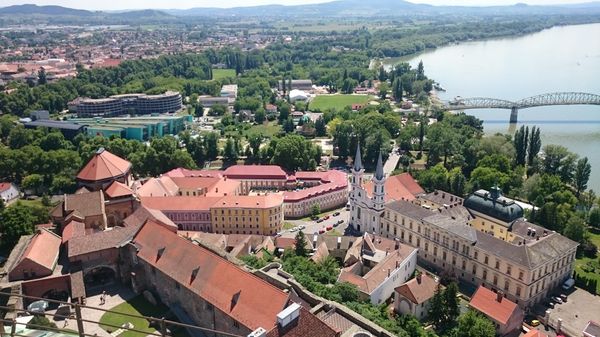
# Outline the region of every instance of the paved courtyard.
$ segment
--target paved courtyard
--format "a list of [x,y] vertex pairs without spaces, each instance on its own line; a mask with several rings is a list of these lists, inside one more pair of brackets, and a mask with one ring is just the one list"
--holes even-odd
[[573,293],[569,294],[567,302],[562,304],[556,304],[554,308],[550,309],[550,316],[549,320],[550,326],[556,328],[559,317],[562,320],[562,326],[561,331],[570,336],[580,336],[583,329],[590,320],[598,320],[600,317],[600,296],[593,295],[586,291],[581,289],[576,289]]
[[[101,293],[96,295],[91,296],[86,299],[86,306],[95,307],[107,310],[127,301],[135,296],[135,295],[130,289],[123,286],[114,285],[106,289],[107,296],[105,304],[101,305],[100,300]],[[98,325],[100,324],[89,322],[83,322],[85,334],[95,335],[99,337],[110,337],[112,336]],[[99,322],[105,311],[88,308],[82,308],[82,314],[83,318],[90,321]],[[77,322],[73,318],[65,320],[59,317],[55,317],[54,320],[56,324],[59,328],[63,328],[77,330]],[[47,311],[48,314],[55,314],[56,310]],[[73,311],[71,317],[75,317],[75,313]]]

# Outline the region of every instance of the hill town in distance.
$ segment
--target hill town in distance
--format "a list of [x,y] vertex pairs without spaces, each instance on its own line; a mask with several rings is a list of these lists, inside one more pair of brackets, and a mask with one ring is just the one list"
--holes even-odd
[[[600,83],[595,71],[600,70],[600,2],[558,4],[543,0],[517,4],[482,0],[475,6],[440,1],[348,0],[292,5],[285,2],[243,1],[241,7],[221,8],[154,1],[149,9],[134,1],[103,4],[62,0],[51,6],[10,0],[0,8],[0,331],[3,336],[44,337],[387,337],[600,336],[600,208],[595,147],[600,124],[593,115],[600,112]],[[495,86],[508,63],[517,91],[526,92],[527,77],[543,77],[537,96],[504,97]],[[464,68],[458,61],[473,52],[481,60]],[[490,74],[478,91],[471,88],[477,73]],[[458,81],[449,81],[441,69],[459,68]],[[491,109],[503,109],[506,118],[500,121],[487,117]],[[565,47],[574,40],[582,46],[580,54]],[[520,59],[532,73],[521,74]],[[558,61],[573,55],[568,67]],[[438,62],[431,54],[446,51]],[[590,144],[577,148],[571,139]],[[541,46],[551,40],[551,52]],[[553,69],[535,65],[553,63]],[[498,123],[508,131],[496,132]]]

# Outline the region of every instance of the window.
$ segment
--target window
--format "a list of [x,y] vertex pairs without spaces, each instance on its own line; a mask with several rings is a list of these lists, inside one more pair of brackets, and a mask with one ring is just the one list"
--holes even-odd
[[484,257],[484,262],[487,266],[488,262],[488,258],[489,259],[487,255]]
[[507,273],[510,277],[511,273],[511,265],[507,265]]
[[478,253],[476,250],[474,253],[474,259],[477,260],[478,258]]
[[487,281],[487,270],[484,270],[483,273],[483,278],[482,276],[483,280]]
[[500,262],[501,261],[497,260],[495,262],[495,268],[498,269],[500,268]]
[[498,281],[498,279],[497,275],[494,275],[493,280],[493,284],[496,285],[497,285]]
[[476,275],[477,269],[477,265],[475,264],[473,264],[472,269],[472,274]]
[[521,270],[519,270],[519,274],[518,279],[522,281],[524,277],[524,272]]
[[509,290],[509,286],[510,286],[509,280],[505,280],[504,289],[504,290],[508,291]]
[[521,293],[521,287],[519,286],[517,286],[516,291],[516,296],[519,297],[520,297]]

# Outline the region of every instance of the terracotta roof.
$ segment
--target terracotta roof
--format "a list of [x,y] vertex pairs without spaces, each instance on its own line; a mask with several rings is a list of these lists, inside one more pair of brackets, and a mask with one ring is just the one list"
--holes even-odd
[[83,271],[79,270],[70,274],[71,292],[71,297],[75,299],[76,298],[82,298],[86,296],[85,285],[84,286],[83,275]]
[[322,242],[317,248],[313,255],[309,258],[315,262],[319,262],[329,256],[329,251],[326,243]]
[[64,216],[71,212],[76,211],[82,217],[101,215],[105,213],[104,206],[104,199],[101,191],[94,192],[78,194],[65,195],[64,201],[58,206],[62,208],[62,216]]
[[316,196],[339,190],[347,189],[348,185],[347,174],[337,170],[332,170],[324,172],[296,172],[294,176],[289,176],[295,180],[320,181],[319,185],[297,191],[284,191],[284,200],[287,202],[296,202],[307,198]]
[[[202,247],[196,245],[157,224],[149,221],[138,232],[133,241],[139,247],[138,258],[153,266],[179,283],[212,304],[220,310],[251,330],[261,327],[270,330],[275,324],[277,314],[287,305],[289,295],[250,273],[244,271],[233,264]],[[157,254],[161,251],[160,258]]]
[[506,324],[510,318],[516,311],[521,310],[518,305],[506,298],[502,297],[500,302],[497,300],[498,294],[484,287],[480,286],[472,297],[469,304],[472,308],[477,310],[492,319],[502,324]]
[[[274,240],[275,247],[279,249],[292,249],[295,247],[296,241],[295,237],[293,238],[280,237],[276,237]],[[305,234],[306,248],[310,250],[312,250],[313,249],[312,242],[309,237]]]
[[173,177],[223,177],[223,171],[217,170],[191,170],[183,168],[178,168],[170,171],[164,174],[164,176]]
[[179,188],[172,179],[172,178],[167,176],[163,176],[159,178],[151,178],[146,181],[143,185],[136,190],[136,194],[141,197],[151,197],[170,196],[174,196],[178,194]]
[[209,189],[213,186],[219,182],[219,178],[215,177],[171,177],[171,179],[179,189]]
[[304,307],[300,307],[299,317],[294,320],[284,327],[278,325],[269,331],[267,333],[266,337],[335,337],[340,335],[340,331],[335,330],[305,308]]
[[426,274],[422,273],[420,277],[420,280],[416,277],[403,284],[395,289],[395,291],[415,304],[419,304],[423,303],[432,298],[436,291],[439,284],[432,278]]
[[81,222],[73,220],[72,220],[63,228],[62,237],[62,242],[63,244],[67,242],[74,237],[78,237],[86,235],[85,228],[85,224]]
[[287,180],[287,176],[286,172],[282,170],[280,166],[272,165],[235,165],[226,169],[223,173],[223,175],[229,178],[238,179],[283,179]]
[[54,268],[58,260],[59,251],[61,243],[61,238],[55,234],[45,229],[42,229],[34,235],[29,242],[25,251],[13,269],[16,269],[21,262],[25,260],[28,260],[36,264],[45,268],[51,272]]
[[101,148],[94,155],[79,173],[76,179],[88,181],[98,181],[123,176],[129,173],[132,166],[130,162],[115,155]]
[[211,207],[222,199],[218,197],[215,197],[181,196],[169,196],[165,197],[140,197],[141,204],[151,209],[163,211],[210,211]]
[[69,241],[68,248],[68,257],[70,258],[82,255],[112,248],[117,248],[132,238],[135,233],[140,227],[115,227],[112,229],[98,232],[80,237],[74,237]]
[[172,231],[176,232],[178,228],[176,224],[171,221],[168,217],[164,215],[161,211],[152,209],[143,206],[139,206],[131,215],[124,219],[123,224],[126,227],[135,227],[140,228],[147,220],[152,220],[164,226]]
[[[400,200],[414,200],[417,196],[425,193],[425,192],[409,173],[401,173],[403,174],[388,177],[385,182],[385,202]],[[373,189],[373,181],[368,181],[363,186],[367,192],[367,193],[371,197]]]
[[0,192],[3,192],[9,189],[12,185],[11,183],[5,182],[0,182]]
[[124,184],[117,181],[115,181],[106,189],[105,193],[108,197],[112,198],[116,198],[133,195],[133,191],[127,186]]
[[206,195],[207,197],[216,196],[232,195],[236,195],[239,190],[241,183],[240,181],[233,179],[220,179],[217,183],[210,188]]
[[267,195],[253,196],[232,196],[230,195],[220,198],[218,202],[211,207],[218,208],[271,208],[281,206],[283,203],[283,195],[271,193]]

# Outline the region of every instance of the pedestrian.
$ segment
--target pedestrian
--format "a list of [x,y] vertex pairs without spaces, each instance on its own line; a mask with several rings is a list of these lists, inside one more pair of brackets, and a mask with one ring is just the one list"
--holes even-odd
[[65,318],[64,320],[64,324],[63,328],[66,328],[68,325],[68,318]]

